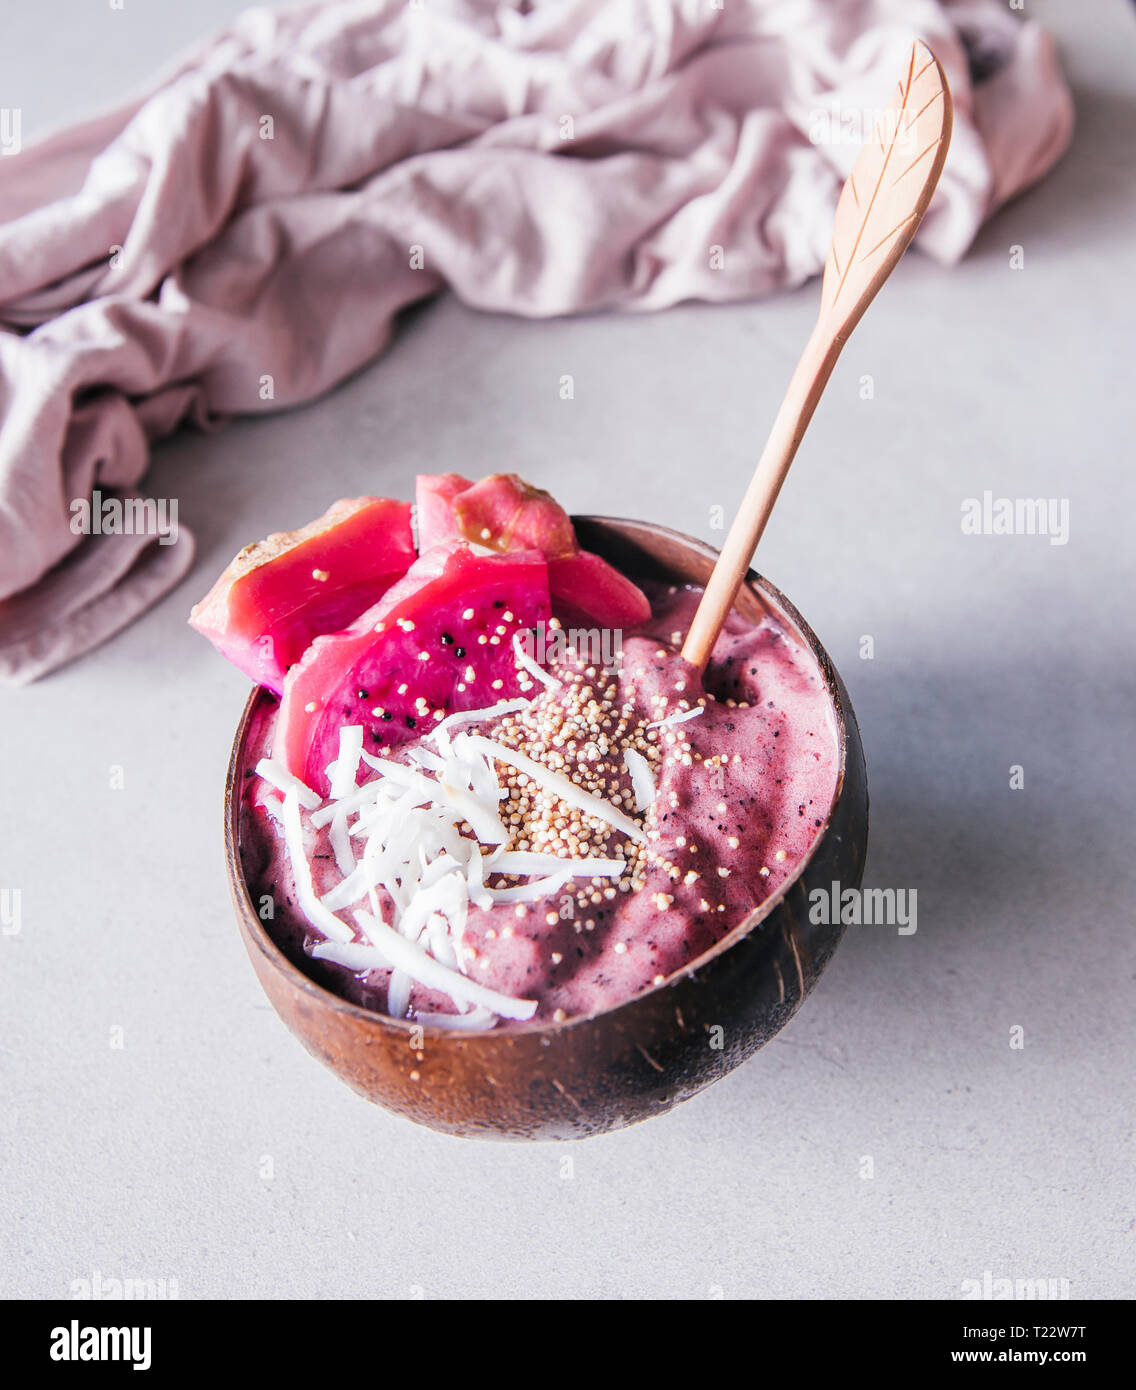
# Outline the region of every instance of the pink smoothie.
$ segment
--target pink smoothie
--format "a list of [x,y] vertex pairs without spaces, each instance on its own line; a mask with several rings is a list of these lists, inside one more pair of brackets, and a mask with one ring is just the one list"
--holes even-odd
[[[644,585],[652,600],[652,621],[623,636],[621,664],[610,675],[567,659],[545,663],[565,683],[562,692],[542,691],[533,705],[562,729],[563,771],[574,780],[594,776],[597,765],[631,813],[633,785],[620,757],[602,751],[634,738],[649,754],[657,782],[656,805],[635,817],[648,834],[647,851],[633,861],[633,846],[614,829],[587,852],[629,858],[628,874],[617,884],[570,883],[546,902],[470,907],[463,938],[471,978],[505,994],[538,1001],[538,1020],[593,1013],[624,1001],[695,961],[789,879],[809,852],[836,796],[839,762],[834,711],[813,655],[770,616],[755,626],[733,615],[717,642],[703,682],[678,653],[702,590]],[[278,825],[257,802],[264,789],[253,768],[272,747],[272,708],[249,733],[241,827],[242,856],[253,903],[270,896],[274,915],[264,924],[292,960],[325,987],[364,1006],[385,1012],[389,972],[375,969],[363,975],[309,956],[319,936],[297,907],[292,873]],[[338,870],[322,831],[311,862],[316,891],[323,894],[338,880]],[[449,998],[414,985],[409,1008],[453,1012]],[[569,712],[588,699],[590,737],[573,738]],[[674,726],[651,729],[650,723],[700,705],[703,713]],[[500,725],[478,730],[500,738]]]

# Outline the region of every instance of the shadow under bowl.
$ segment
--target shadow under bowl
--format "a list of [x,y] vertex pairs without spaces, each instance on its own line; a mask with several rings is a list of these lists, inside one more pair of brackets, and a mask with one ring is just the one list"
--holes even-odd
[[[836,795],[808,856],[778,893],[760,904],[716,946],[664,982],[610,1009],[556,1023],[516,1024],[476,1033],[445,1031],[390,1018],[348,1002],[310,979],[277,947],[255,910],[241,862],[241,790],[247,737],[270,694],[258,687],[247,702],[232,749],[225,795],[226,863],[239,930],[258,979],[279,1016],[307,1050],[364,1098],[438,1131],[469,1137],[548,1140],[591,1136],[660,1114],[736,1068],[783,1027],[809,993],[843,934],[843,924],[810,922],[809,893],[816,888],[860,887],[869,828],[867,780],[860,736],[848,694],[831,660],[792,604],[768,582],[751,571],[735,605],[739,614],[754,621],[769,613],[813,655],[833,706],[840,753]],[[643,522],[599,517],[576,517],[579,541],[630,575],[704,585],[717,555],[711,547],[669,529]]]

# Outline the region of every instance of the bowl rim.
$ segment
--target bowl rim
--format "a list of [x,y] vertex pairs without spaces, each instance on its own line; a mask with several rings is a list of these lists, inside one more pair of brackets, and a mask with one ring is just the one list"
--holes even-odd
[[[254,715],[265,696],[271,694],[263,685],[254,686],[247,699],[232,743],[226,776],[224,801],[226,870],[235,907],[248,935],[269,963],[315,1003],[402,1037],[417,1029],[436,1043],[466,1044],[481,1039],[541,1034],[562,1034],[606,1016],[694,974],[752,934],[780,906],[804,874],[829,829],[844,788],[848,751],[847,722],[839,675],[829,655],[795,605],[767,578],[749,567],[744,584],[778,623],[788,618],[799,641],[808,649],[820,672],[830,704],[838,749],[838,767],[832,798],[810,848],[775,894],[764,900],[708,950],[662,979],[624,1000],[586,1014],[573,1015],[561,1020],[510,1022],[508,1028],[448,1029],[409,1019],[396,1019],[345,999],[310,977],[291,961],[268,932],[254,907],[239,851],[241,796],[233,794],[238,790],[244,745]],[[573,522],[628,525],[671,538],[713,562],[719,553],[709,544],[670,527],[638,519],[592,514],[572,515]],[[800,974],[801,962],[794,947],[794,957]]]

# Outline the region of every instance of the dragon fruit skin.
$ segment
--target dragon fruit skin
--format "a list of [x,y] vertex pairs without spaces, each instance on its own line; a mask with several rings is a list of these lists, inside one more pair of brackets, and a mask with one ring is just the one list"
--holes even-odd
[[570,517],[548,492],[530,485],[515,474],[494,474],[486,477],[457,494],[453,501],[459,534],[467,540],[496,550],[538,549],[548,558],[573,554],[579,549]]
[[298,530],[273,534],[241,551],[190,615],[190,624],[256,683],[281,694],[287,669],[298,661],[316,636],[340,630],[377,602],[415,561],[408,504],[388,499],[365,497],[337,501],[324,515]]
[[463,538],[475,545],[507,553],[516,549],[537,549],[548,559],[550,592],[554,612],[564,620],[614,629],[634,627],[650,618],[650,603],[639,588],[600,557],[580,549],[570,517],[546,491],[532,486],[515,474],[493,474],[473,484],[456,474],[419,475],[416,485],[420,552],[444,539]]
[[436,475],[419,474],[416,479],[415,507],[419,554],[424,554],[435,546],[461,538],[453,503],[458,494],[473,486],[471,481],[458,474],[448,473]]
[[425,733],[450,712],[487,707],[520,694],[525,672],[518,673],[513,646],[513,634],[531,629],[551,617],[545,557],[534,551],[482,556],[460,541],[433,548],[377,603],[342,632],[318,637],[287,677],[275,727],[273,755],[321,795],[328,791],[327,765],[337,757],[342,725],[362,724],[365,752],[386,756],[401,744]]

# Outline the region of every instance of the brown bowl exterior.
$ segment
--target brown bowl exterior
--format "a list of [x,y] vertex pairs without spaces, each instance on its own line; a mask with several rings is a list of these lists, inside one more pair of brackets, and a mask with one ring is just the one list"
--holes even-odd
[[[859,887],[866,853],[868,808],[866,771],[858,727],[845,687],[829,658],[795,608],[769,583],[751,572],[736,606],[744,616],[758,617],[768,609],[814,653],[835,708],[842,767],[833,806],[807,861],[777,896],[765,902],[710,952],[657,987],[607,1011],[554,1024],[527,1024],[467,1035],[430,1029],[386,1017],[343,1000],[302,974],[273,942],[255,911],[241,867],[239,786],[245,739],[260,700],[273,698],[258,688],[249,698],[234,742],[225,794],[226,854],[229,883],[241,935],[261,985],[285,1024],[311,1054],[368,1100],[438,1131],[469,1137],[553,1140],[595,1135],[660,1114],[737,1067],[784,1026],[810,991],[842,935],[843,925],[809,922],[809,893],[815,888]],[[706,583],[716,552],[697,540],[648,523],[601,517],[576,517],[579,540],[627,572],[677,582]]]

